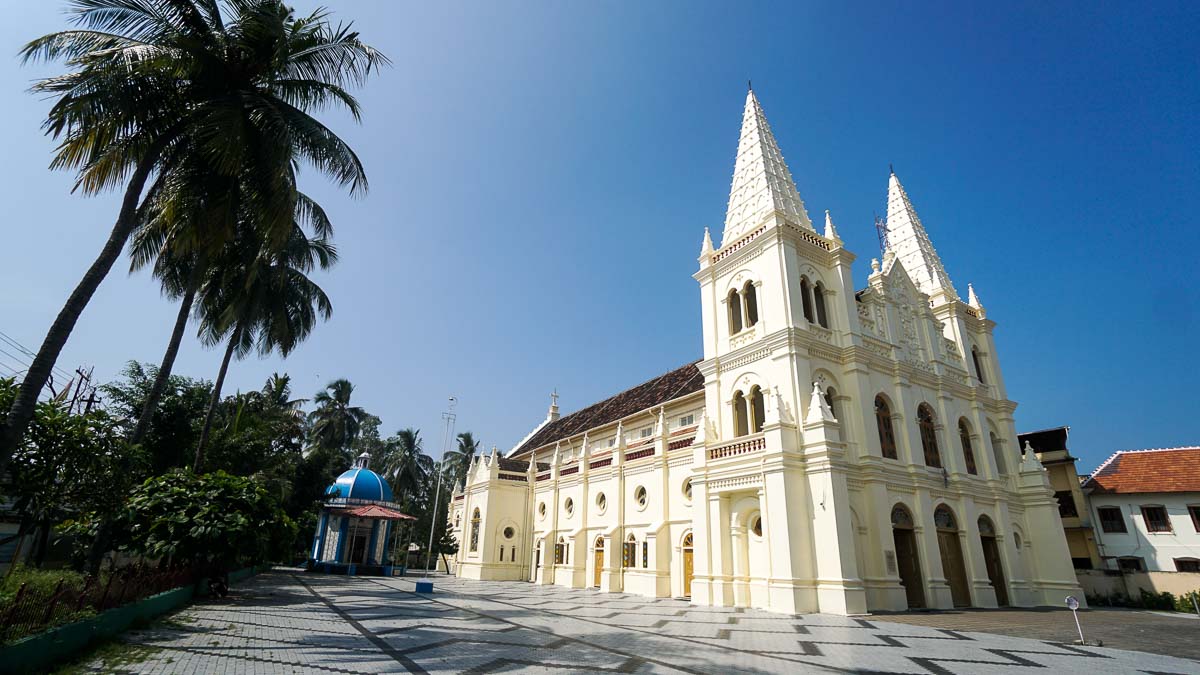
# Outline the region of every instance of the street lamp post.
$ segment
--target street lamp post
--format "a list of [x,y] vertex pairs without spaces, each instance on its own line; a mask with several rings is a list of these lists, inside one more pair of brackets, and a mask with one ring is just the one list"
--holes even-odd
[[449,410],[443,413],[444,427],[442,447],[442,452],[437,467],[437,481],[430,528],[429,544],[427,550],[425,565],[425,577],[427,580],[432,550],[432,545],[436,524],[438,507],[440,500],[440,491],[445,459],[453,433],[456,416],[454,411],[457,401],[452,395],[449,399]]

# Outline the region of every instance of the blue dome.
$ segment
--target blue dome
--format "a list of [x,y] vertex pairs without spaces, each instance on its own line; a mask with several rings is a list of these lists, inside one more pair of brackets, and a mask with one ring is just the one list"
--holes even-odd
[[392,501],[393,495],[389,484],[373,471],[365,468],[353,468],[340,475],[333,484],[327,488],[326,495],[331,497],[376,501]]

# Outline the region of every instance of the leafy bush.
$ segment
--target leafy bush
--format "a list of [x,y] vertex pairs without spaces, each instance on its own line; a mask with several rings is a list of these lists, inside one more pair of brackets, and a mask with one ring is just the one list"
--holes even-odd
[[1087,599],[1090,606],[1097,607],[1120,607],[1168,611],[1195,612],[1193,597],[1200,604],[1200,590],[1194,591],[1177,596],[1169,592],[1152,593],[1139,588],[1139,597],[1133,598],[1119,592],[1108,595],[1088,595]]
[[64,580],[64,585],[79,589],[83,587],[84,581],[84,575],[70,570],[58,570],[40,569],[18,564],[7,573],[0,582],[0,606],[12,601],[22,584],[26,584],[26,593],[36,593],[40,596],[48,596],[53,593],[60,580]]
[[253,478],[234,476],[221,471],[199,475],[185,470],[150,479],[134,490],[118,527],[123,534],[122,548],[134,553],[161,560],[172,566],[189,566],[229,570],[241,564],[286,559],[297,532],[296,524],[285,514],[265,487]]

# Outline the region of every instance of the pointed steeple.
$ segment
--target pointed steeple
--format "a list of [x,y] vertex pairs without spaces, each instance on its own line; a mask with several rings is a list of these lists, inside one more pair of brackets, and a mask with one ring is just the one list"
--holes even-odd
[[815,232],[780,150],[754,92],[750,90],[747,94],[739,143],[722,241],[723,246],[756,227],[770,214],[777,211],[797,224]]
[[958,296],[903,186],[893,171],[889,179],[887,221],[887,235],[888,249],[894,253],[919,289],[932,297],[942,293],[956,300]]
[[700,257],[702,260],[713,253],[714,250],[709,228],[705,227],[704,235]]
[[825,215],[824,237],[838,243],[842,241],[837,233],[836,228],[831,217],[830,211],[826,209]]

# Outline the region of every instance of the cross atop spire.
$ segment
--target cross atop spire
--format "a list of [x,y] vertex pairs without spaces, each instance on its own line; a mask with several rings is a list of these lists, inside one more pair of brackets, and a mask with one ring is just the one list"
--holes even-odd
[[771,131],[756,95],[752,89],[747,92],[740,138],[722,240],[723,246],[756,227],[773,212],[779,212],[798,225],[815,231],[776,141]]
[[941,261],[907,194],[893,171],[889,176],[888,205],[886,227],[886,238],[888,249],[894,253],[919,289],[932,297],[942,293],[952,299],[957,299],[957,294]]

